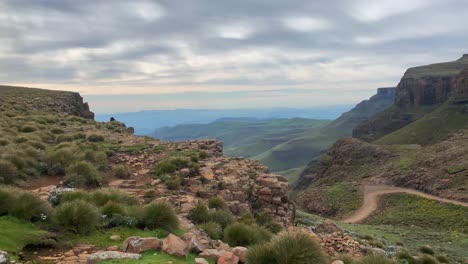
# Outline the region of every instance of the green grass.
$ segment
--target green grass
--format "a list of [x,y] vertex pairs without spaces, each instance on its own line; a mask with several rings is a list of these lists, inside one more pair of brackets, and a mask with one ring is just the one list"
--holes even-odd
[[339,219],[348,214],[356,210],[361,206],[362,202],[362,195],[360,191],[355,187],[352,184],[343,182],[341,183],[335,184],[325,189],[323,195],[323,202],[324,207],[330,208],[335,212],[334,215],[335,218]]
[[[115,228],[100,230],[88,235],[83,235],[69,234],[65,235],[63,240],[68,242],[72,244],[93,244],[97,246],[104,247],[112,246],[116,245],[121,246],[123,242],[126,238],[131,236],[152,237],[165,238],[169,233],[162,230],[143,230],[135,228],[128,228],[118,227],[120,228]],[[109,237],[113,235],[119,235],[122,239],[122,241],[112,241]]]
[[20,252],[25,246],[29,244],[33,244],[39,241],[41,237],[47,234],[47,232],[40,229],[34,225],[28,222],[22,221],[12,217],[3,216],[5,217],[0,217],[0,249],[13,253]]
[[456,110],[445,103],[445,104],[416,121],[375,141],[378,144],[416,144],[425,145],[437,143],[447,138],[448,135],[461,129],[468,127],[468,118],[467,114]]
[[416,226],[440,230],[455,231],[468,233],[468,209],[462,206],[443,203],[437,201],[431,200],[408,194],[392,194],[386,196],[380,209],[376,212],[372,214],[370,218],[366,220],[366,223],[375,225],[386,224],[411,227]]
[[[156,263],[161,264],[191,264],[195,263],[196,255],[190,254],[185,258],[174,257],[163,252],[144,252],[143,255],[143,259],[139,260],[118,260],[104,261],[99,264],[116,264],[129,263],[148,264],[152,264]],[[212,260],[207,259],[210,264],[216,263]]]

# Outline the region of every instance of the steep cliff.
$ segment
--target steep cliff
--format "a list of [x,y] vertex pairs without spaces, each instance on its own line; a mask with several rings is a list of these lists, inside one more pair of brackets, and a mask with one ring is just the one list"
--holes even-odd
[[72,115],[94,120],[94,113],[90,111],[87,103],[84,103],[82,98],[78,92],[56,91],[42,89],[8,86],[0,86],[0,99],[1,105],[6,109],[14,111],[43,112],[55,113],[62,115]]
[[368,141],[372,141],[401,128],[419,119],[436,108],[447,100],[455,89],[455,80],[457,76],[464,68],[468,67],[468,54],[458,60],[451,62],[434,64],[418,67],[408,69],[401,80],[397,87],[395,102],[394,106],[356,127],[353,131],[353,137],[359,138]]

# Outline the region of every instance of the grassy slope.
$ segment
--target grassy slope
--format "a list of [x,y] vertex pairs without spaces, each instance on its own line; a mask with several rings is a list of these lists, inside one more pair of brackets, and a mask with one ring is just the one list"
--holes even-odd
[[386,196],[381,204],[380,209],[373,214],[365,223],[377,225],[386,224],[398,226],[418,226],[420,227],[468,233],[468,209],[462,206],[443,203],[407,194],[392,194]]
[[436,143],[446,138],[449,134],[464,128],[468,127],[468,119],[466,113],[463,113],[453,108],[450,108],[448,104],[444,104],[435,110],[416,121],[406,126],[375,141],[375,143],[382,144],[419,144],[424,145]]
[[25,246],[29,244],[33,244],[38,241],[44,235],[48,232],[39,229],[31,223],[22,221],[12,217],[5,217],[0,217],[0,249],[5,250],[9,252],[20,252]]

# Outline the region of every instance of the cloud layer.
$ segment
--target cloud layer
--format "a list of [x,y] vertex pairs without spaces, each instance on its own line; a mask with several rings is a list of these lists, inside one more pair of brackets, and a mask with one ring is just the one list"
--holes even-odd
[[[468,2],[461,0],[330,0],[326,1],[290,0],[258,0],[254,1],[208,0],[187,1],[177,0],[90,1],[56,0],[5,0],[0,3],[0,78],[4,84],[17,84],[57,89],[72,89],[87,95],[102,94],[143,94],[174,93],[212,92],[227,97],[231,92],[282,89],[303,89],[306,94],[315,89],[323,93],[310,99],[310,104],[318,104],[328,95],[330,103],[350,103],[351,99],[338,96],[344,91],[367,89],[369,94],[377,87],[395,85],[407,67],[428,63],[455,59],[465,52],[468,41],[468,27],[465,16],[468,12]],[[291,94],[290,107],[295,105],[296,96]],[[241,106],[243,101],[228,100]],[[275,98],[269,98],[273,107]]]

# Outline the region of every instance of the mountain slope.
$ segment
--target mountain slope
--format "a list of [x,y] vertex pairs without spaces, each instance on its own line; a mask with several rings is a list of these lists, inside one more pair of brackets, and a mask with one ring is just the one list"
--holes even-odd
[[455,84],[457,76],[464,68],[468,67],[468,55],[466,54],[461,58],[452,62],[434,64],[411,68],[407,70],[398,85],[395,102],[394,106],[379,115],[377,115],[356,127],[353,131],[353,137],[359,138],[368,141],[372,141],[397,130],[423,117],[445,102],[452,94],[455,89]]

